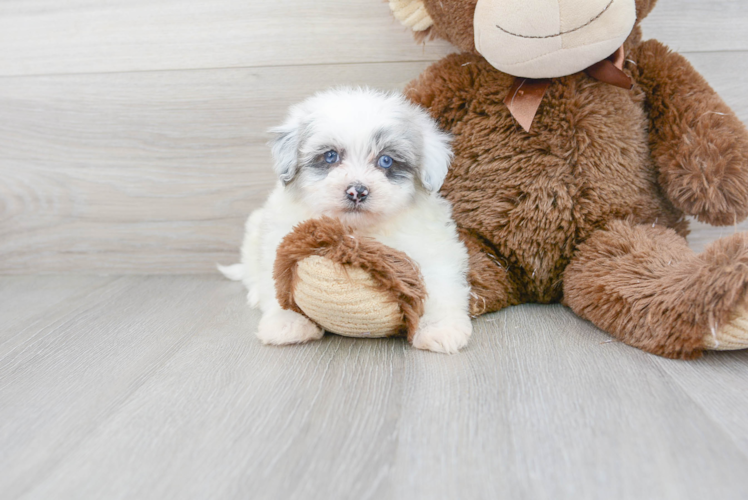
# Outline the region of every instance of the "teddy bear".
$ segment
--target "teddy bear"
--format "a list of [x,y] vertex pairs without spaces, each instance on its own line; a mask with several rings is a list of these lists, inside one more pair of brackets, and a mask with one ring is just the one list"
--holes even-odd
[[[441,193],[453,205],[453,216],[470,255],[471,315],[477,316],[524,303],[562,303],[620,341],[656,355],[682,359],[695,359],[705,350],[748,349],[748,234],[738,233],[718,240],[698,255],[687,246],[688,216],[713,225],[734,225],[748,217],[748,130],[686,59],[655,40],[642,41],[641,21],[655,8],[655,0],[389,0],[395,17],[414,31],[417,41],[438,37],[461,49],[430,66],[404,90],[407,97],[427,110],[453,138],[454,159]],[[364,280],[369,270],[358,266]]]

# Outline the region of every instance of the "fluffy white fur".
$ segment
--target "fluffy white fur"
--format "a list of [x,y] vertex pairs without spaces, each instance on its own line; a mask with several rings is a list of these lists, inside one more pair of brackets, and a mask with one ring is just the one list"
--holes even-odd
[[[254,212],[247,220],[241,263],[220,269],[228,278],[242,281],[247,286],[249,303],[263,311],[256,335],[266,344],[292,344],[321,338],[324,332],[306,317],[281,308],[276,299],[272,270],[279,242],[300,222],[325,215],[338,218],[355,229],[357,234],[373,238],[405,253],[419,265],[428,294],[419,328],[413,340],[414,347],[445,353],[454,353],[467,344],[472,328],[468,311],[469,291],[467,280],[468,256],[451,219],[451,205],[437,194],[446,175],[451,156],[449,137],[440,131],[425,111],[411,104],[399,94],[388,94],[365,89],[336,89],[320,93],[293,107],[285,123],[272,131],[276,136],[272,146],[279,182],[263,208]],[[355,185],[367,187],[368,195],[363,202],[356,202],[347,197],[346,191]],[[393,167],[387,169],[377,165],[382,154],[394,159]],[[339,161],[329,164],[323,160],[328,151],[339,153]]]

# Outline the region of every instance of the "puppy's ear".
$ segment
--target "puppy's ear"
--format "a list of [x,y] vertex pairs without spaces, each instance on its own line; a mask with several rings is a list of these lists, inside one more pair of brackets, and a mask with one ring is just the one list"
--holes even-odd
[[299,163],[299,147],[300,127],[299,120],[294,116],[290,116],[282,125],[272,128],[269,132],[274,136],[270,143],[274,160],[274,170],[284,185],[290,182],[295,176],[297,172]]
[[453,154],[450,146],[451,136],[439,130],[430,118],[424,123],[423,132],[423,158],[420,175],[421,182],[426,189],[431,192],[439,191],[446,177]]

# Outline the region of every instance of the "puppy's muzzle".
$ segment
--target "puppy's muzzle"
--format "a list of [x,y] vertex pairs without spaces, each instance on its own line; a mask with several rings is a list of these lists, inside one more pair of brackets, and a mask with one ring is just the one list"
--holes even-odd
[[367,187],[361,184],[356,184],[354,185],[350,185],[346,190],[347,199],[357,204],[363,203],[369,195],[369,191]]

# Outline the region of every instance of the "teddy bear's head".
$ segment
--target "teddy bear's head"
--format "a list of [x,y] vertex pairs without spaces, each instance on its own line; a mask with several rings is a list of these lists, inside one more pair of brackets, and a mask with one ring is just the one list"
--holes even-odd
[[657,0],[390,0],[390,5],[396,17],[422,37],[435,36],[445,39],[464,51],[480,53],[488,62],[501,71],[514,76],[529,78],[550,78],[568,75],[581,71],[611,55],[624,43],[637,25],[654,7]]

